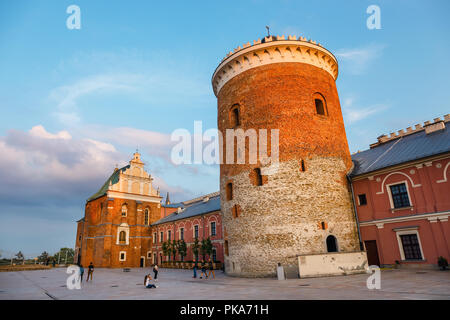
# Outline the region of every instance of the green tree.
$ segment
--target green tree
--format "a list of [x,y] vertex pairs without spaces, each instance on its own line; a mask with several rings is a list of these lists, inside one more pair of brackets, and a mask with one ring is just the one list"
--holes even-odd
[[66,248],[61,248],[58,252],[53,255],[53,259],[57,262],[63,263],[66,264],[70,261],[72,263],[73,263],[74,255],[74,249],[64,247]]
[[184,262],[184,258],[187,254],[187,246],[185,241],[183,240],[178,240],[177,245],[178,253],[180,254],[182,262],[183,260]]
[[170,246],[170,242],[168,241],[164,241],[162,244],[162,249],[164,256],[169,256],[170,259],[170,253],[171,249]]
[[20,262],[24,263],[24,256],[22,252],[20,251],[15,255],[17,258],[17,260],[22,261]]
[[201,243],[201,248],[200,250],[204,260],[205,258],[206,260],[206,255],[210,255],[209,256],[212,254],[212,250],[213,248],[212,243],[209,237],[207,239],[203,239]]
[[38,257],[38,261],[40,262],[44,262],[45,263],[49,258],[49,254],[45,251]]
[[177,241],[175,239],[172,241],[171,248],[171,252],[173,256],[173,261],[177,260],[176,259],[177,249]]
[[200,248],[200,246],[198,238],[195,238],[195,240],[192,246],[193,258],[196,261],[198,261],[198,256]]

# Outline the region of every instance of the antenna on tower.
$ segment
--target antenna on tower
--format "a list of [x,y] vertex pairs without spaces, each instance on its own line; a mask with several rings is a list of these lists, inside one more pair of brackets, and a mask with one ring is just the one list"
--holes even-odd
[[270,30],[269,26],[266,26],[267,31],[268,33],[268,37],[270,37]]

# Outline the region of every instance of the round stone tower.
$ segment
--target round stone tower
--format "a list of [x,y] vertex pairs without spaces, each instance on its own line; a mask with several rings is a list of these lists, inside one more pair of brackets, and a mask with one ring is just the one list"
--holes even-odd
[[[255,130],[261,140],[261,129],[267,129],[268,151],[270,157],[272,144],[271,130],[278,129],[279,149],[279,165],[276,170],[267,171],[268,164],[263,164],[259,156],[256,163],[250,163],[247,155],[245,164],[225,163],[220,165],[221,208],[223,216],[225,248],[225,269],[228,274],[240,276],[272,276],[276,274],[276,267],[279,262],[286,267],[297,268],[298,255],[324,253],[332,251],[347,252],[359,250],[359,243],[351,196],[346,177],[352,166],[338,95],[335,82],[338,75],[338,63],[333,54],[314,41],[308,41],[304,38],[271,36],[239,47],[225,57],[215,71],[212,80],[214,92],[218,99],[218,127],[224,138],[224,146],[228,147],[226,129]],[[244,150],[250,150],[248,138]]]

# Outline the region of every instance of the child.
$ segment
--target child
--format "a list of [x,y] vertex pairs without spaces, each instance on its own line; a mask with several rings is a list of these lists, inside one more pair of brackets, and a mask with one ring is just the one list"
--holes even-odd
[[154,279],[157,283],[158,279],[157,281],[158,271],[158,267],[156,263],[153,268],[154,275]]
[[210,277],[212,273],[213,276],[213,279],[215,279],[214,266],[212,261],[211,260],[210,258],[209,261],[209,272],[208,277]]

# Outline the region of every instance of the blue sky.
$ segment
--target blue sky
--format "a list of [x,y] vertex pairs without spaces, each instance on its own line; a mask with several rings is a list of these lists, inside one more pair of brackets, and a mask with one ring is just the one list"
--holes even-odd
[[[258,1],[89,1],[85,0],[33,1],[0,1],[0,104],[2,119],[0,123],[0,197],[1,203],[0,248],[4,257],[21,249],[29,258],[45,250],[52,252],[63,246],[74,247],[76,220],[83,216],[85,199],[99,188],[117,164],[125,165],[137,146],[162,193],[170,191],[172,200],[177,201],[218,190],[218,167],[203,165],[172,165],[168,159],[171,145],[169,138],[174,129],[185,128],[192,132],[194,120],[202,120],[204,129],[216,127],[216,101],[210,82],[215,68],[227,52],[240,45],[264,36],[268,24],[272,34],[302,36],[318,41],[337,56],[341,68],[337,83],[351,152],[367,149],[377,136],[429,120],[449,112],[450,40],[449,1],[395,1]],[[377,4],[381,10],[381,30],[369,30],[366,26],[367,6]],[[68,30],[66,8],[73,3],[81,8],[81,30]]]

